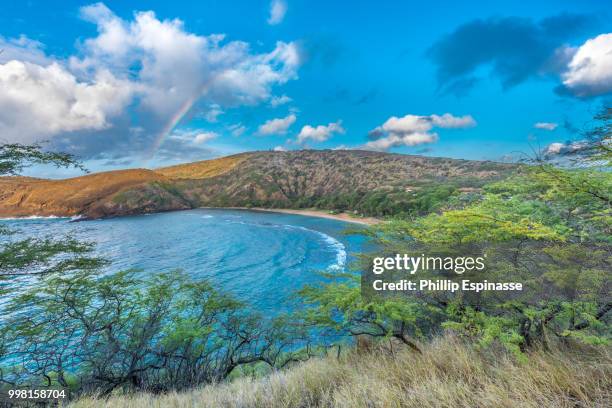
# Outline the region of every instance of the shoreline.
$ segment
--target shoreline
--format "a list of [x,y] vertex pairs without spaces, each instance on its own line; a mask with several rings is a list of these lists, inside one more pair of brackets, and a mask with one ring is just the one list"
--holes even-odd
[[[197,207],[202,209],[235,210],[242,210],[264,212],[278,213],[300,215],[328,219],[369,226],[375,225],[384,221],[374,217],[355,217],[347,213],[329,214],[326,210],[308,209],[281,209],[257,207]],[[46,219],[70,219],[70,222],[93,220],[85,216],[79,215],[27,215],[25,216],[14,216],[0,217],[0,221],[23,220]],[[152,213],[143,213],[139,214],[131,214],[122,216],[135,216],[148,214]],[[184,211],[184,209],[161,211],[162,212]],[[99,219],[113,218],[115,217],[103,217]]]
[[340,221],[370,226],[378,224],[382,222],[382,220],[374,217],[354,217],[347,213],[331,214],[324,211],[326,210],[304,209],[282,209],[268,208],[254,207],[250,208],[244,207],[199,207],[206,209],[233,209],[254,211],[280,213],[307,216],[330,219]]

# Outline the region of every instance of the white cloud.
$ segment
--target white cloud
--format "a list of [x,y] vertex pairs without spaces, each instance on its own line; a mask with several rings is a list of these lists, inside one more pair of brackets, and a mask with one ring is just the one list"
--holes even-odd
[[100,130],[111,126],[110,120],[127,106],[133,93],[133,88],[130,83],[116,78],[108,71],[98,71],[92,81],[81,81],[56,62],[43,66],[28,62],[12,60],[0,65],[0,133],[6,141],[30,143],[63,132],[70,132],[82,130]]
[[273,149],[273,151],[280,152],[284,152],[288,150],[284,147],[279,145],[280,146],[275,146]]
[[558,126],[558,124],[557,123],[547,122],[538,122],[534,124],[534,128],[546,130],[551,131],[555,130]]
[[564,155],[576,153],[586,149],[591,145],[586,141],[573,141],[575,142],[558,143],[560,142],[551,143],[545,148],[544,153],[547,156]]
[[214,123],[218,121],[218,116],[219,116],[224,113],[224,112],[218,104],[211,104],[208,109],[203,115],[205,119],[206,120],[211,123]]
[[[93,155],[104,149],[126,154],[136,150],[145,150],[166,126],[185,115],[195,103],[202,103],[213,108],[206,115],[207,120],[213,121],[227,108],[243,105],[252,105],[269,101],[274,87],[296,78],[300,60],[296,43],[278,42],[269,52],[257,53],[251,50],[249,44],[241,41],[227,41],[222,33],[203,36],[187,32],[181,20],[159,20],[152,11],[136,12],[132,19],[121,19],[102,3],[81,8],[81,17],[97,26],[98,35],[78,42],[78,53],[65,59],[52,58],[45,55],[42,44],[23,37],[7,40],[0,37],[0,46],[6,50],[0,57],[0,130],[5,139],[30,142],[58,136],[58,140],[67,140],[66,146],[78,145],[82,152],[88,150]],[[139,126],[145,129],[136,136],[128,130]],[[138,109],[139,115],[129,115],[130,109]],[[87,137],[76,131],[88,132]]]
[[73,67],[83,69],[107,63],[126,72],[138,62],[143,68],[137,74],[144,96],[143,101],[153,110],[160,113],[173,113],[189,100],[205,97],[212,103],[228,106],[257,103],[270,98],[272,86],[296,78],[296,70],[299,64],[298,50],[294,43],[277,42],[275,48],[269,53],[251,55],[248,43],[237,41],[226,42],[223,34],[200,36],[186,32],[181,20],[158,20],[153,12],[137,12],[133,21],[129,22],[116,16],[102,4],[82,8],[82,16],[98,26],[99,36],[85,41],[85,58],[71,60]]
[[552,143],[545,149],[545,153],[550,154],[559,154],[565,145],[565,144],[557,142],[553,143]]
[[364,145],[365,149],[380,150],[387,150],[393,147],[402,146],[413,146],[436,142],[439,138],[437,133],[431,131],[434,127],[443,128],[461,128],[474,127],[476,123],[472,116],[468,115],[457,117],[445,112],[445,114],[424,116],[408,114],[403,117],[391,117],[380,126],[370,131],[369,136],[372,140]]
[[594,96],[612,92],[612,33],[607,33],[588,40],[578,48],[568,65],[567,71],[562,74],[562,79],[564,86],[577,96],[582,97]]
[[434,127],[447,128],[463,128],[472,127],[476,125],[475,121],[471,115],[467,115],[460,117],[456,117],[448,113],[446,113],[440,116],[435,114],[430,116],[431,122]]
[[195,144],[202,144],[218,137],[218,133],[210,131],[206,131],[196,134],[193,140]]
[[43,50],[44,45],[38,41],[30,39],[24,35],[19,36],[21,37],[5,39],[4,37],[0,36],[0,50],[3,50],[0,54],[0,63],[4,63],[13,60],[33,63],[41,65],[47,65],[54,61],[51,58],[47,57]]
[[299,133],[297,137],[297,142],[301,144],[308,140],[311,140],[316,142],[320,142],[328,140],[334,133],[338,133],[342,134],[345,133],[345,129],[342,126],[342,122],[340,120],[334,123],[330,123],[326,126],[322,125],[319,125],[315,127],[308,125],[304,126]]
[[171,139],[177,142],[181,142],[183,145],[194,144],[198,145],[203,144],[216,138],[220,135],[213,131],[208,131],[200,129],[186,128],[188,129],[177,129],[173,131],[170,135],[170,139]]
[[273,96],[270,101],[270,106],[275,107],[283,105],[292,101],[292,99],[286,95],[283,95],[279,96]]
[[263,124],[259,126],[258,131],[259,135],[278,135],[285,134],[289,128],[296,120],[296,114],[290,114],[283,118],[272,119],[267,121]]
[[392,147],[403,146],[414,146],[422,144],[433,143],[437,141],[438,137],[437,133],[413,132],[415,133],[401,134],[393,133],[386,137],[366,143],[365,147],[374,150],[387,150]]
[[232,136],[237,137],[241,136],[245,132],[247,128],[243,125],[240,123],[236,124],[234,124],[229,126],[228,128],[230,131],[232,135]]
[[352,150],[356,148],[349,146],[342,144],[332,148],[332,150]]
[[282,22],[284,18],[287,11],[287,3],[283,0],[272,0],[270,4],[270,12],[269,17],[267,21],[269,25],[276,25]]

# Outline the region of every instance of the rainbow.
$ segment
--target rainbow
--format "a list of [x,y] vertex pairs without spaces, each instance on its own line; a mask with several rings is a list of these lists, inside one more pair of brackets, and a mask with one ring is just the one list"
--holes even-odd
[[196,92],[196,94],[187,99],[179,108],[175,114],[171,117],[166,125],[162,129],[154,140],[150,150],[145,156],[145,162],[150,160],[154,157],[158,150],[164,142],[167,137],[172,131],[176,126],[191,109],[197,100],[199,96]]

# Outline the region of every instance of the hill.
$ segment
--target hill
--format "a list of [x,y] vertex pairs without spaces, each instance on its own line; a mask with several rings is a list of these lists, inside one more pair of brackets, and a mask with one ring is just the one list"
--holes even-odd
[[305,150],[286,152],[254,152],[152,170],[136,169],[105,172],[61,180],[49,180],[19,177],[0,177],[0,216],[80,216],[96,218],[194,208],[203,206],[240,207],[306,208],[315,206],[328,209],[357,210],[357,204],[377,192],[379,201],[393,195],[410,193],[422,188],[448,183],[467,190],[476,188],[486,182],[503,177],[514,169],[514,165],[482,161],[459,160],[352,150]]

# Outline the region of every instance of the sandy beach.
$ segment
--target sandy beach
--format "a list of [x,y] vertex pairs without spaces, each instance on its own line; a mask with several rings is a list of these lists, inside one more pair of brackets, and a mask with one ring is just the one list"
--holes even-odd
[[234,209],[257,211],[282,213],[308,216],[331,219],[365,225],[371,226],[382,222],[382,220],[374,217],[356,217],[346,213],[331,214],[325,210],[309,209],[277,209],[253,207],[252,208],[240,207],[202,207],[205,208]]

